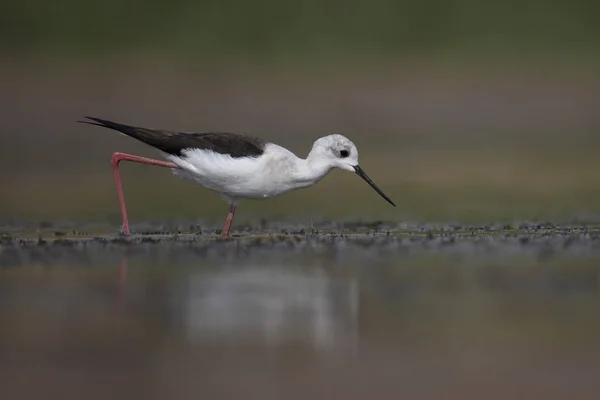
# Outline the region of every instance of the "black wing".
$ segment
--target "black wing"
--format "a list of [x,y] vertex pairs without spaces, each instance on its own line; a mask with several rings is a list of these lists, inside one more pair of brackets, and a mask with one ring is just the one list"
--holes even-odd
[[185,133],[151,129],[126,125],[98,118],[90,117],[84,117],[96,122],[82,121],[77,121],[80,122],[96,125],[115,130],[143,142],[164,152],[178,156],[182,155],[182,150],[195,148],[214,151],[221,154],[227,154],[234,158],[249,157],[256,157],[263,154],[266,142],[259,138],[234,133],[220,132],[194,133]]

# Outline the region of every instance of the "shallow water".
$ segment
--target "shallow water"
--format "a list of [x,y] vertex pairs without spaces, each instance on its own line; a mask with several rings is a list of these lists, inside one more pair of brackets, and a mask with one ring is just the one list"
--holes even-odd
[[600,367],[600,248],[598,238],[578,228],[552,232],[524,232],[514,237],[476,231],[477,235],[413,232],[414,239],[405,234],[377,232],[345,237],[338,235],[289,235],[277,237],[245,237],[227,242],[193,236],[138,238],[129,243],[114,237],[38,241],[13,237],[0,245],[0,377],[6,398],[258,398],[401,398],[566,398],[598,398]]

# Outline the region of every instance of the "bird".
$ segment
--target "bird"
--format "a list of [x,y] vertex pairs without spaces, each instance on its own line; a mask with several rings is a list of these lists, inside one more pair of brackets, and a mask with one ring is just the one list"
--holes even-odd
[[396,205],[371,179],[359,165],[357,149],[353,142],[341,134],[337,133],[327,135],[315,140],[306,159],[300,158],[284,147],[251,135],[227,132],[180,132],[132,126],[95,117],[85,116],[86,121],[81,120],[76,122],[94,125],[113,130],[144,143],[158,151],[165,161],[119,152],[114,152],[111,159],[111,165],[117,190],[123,222],[123,232],[127,237],[131,235],[119,169],[119,162],[126,161],[169,168],[173,174],[217,193],[229,204],[229,211],[221,234],[221,238],[229,238],[231,225],[239,202],[245,199],[268,199],[296,189],[306,188],[315,184],[324,178],[332,169],[337,168],[355,173],[372,187],[382,198],[396,208]]

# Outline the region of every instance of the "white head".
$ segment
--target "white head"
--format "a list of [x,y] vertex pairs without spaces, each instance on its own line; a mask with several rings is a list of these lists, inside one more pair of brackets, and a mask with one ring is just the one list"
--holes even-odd
[[355,171],[354,166],[358,165],[358,152],[356,146],[347,138],[340,134],[331,134],[318,139],[314,142],[311,153],[319,157],[320,161],[326,161],[331,167],[338,168],[354,172]]
[[357,149],[353,142],[341,134],[330,134],[315,141],[308,157],[319,163],[323,163],[330,168],[338,168],[356,173],[364,180],[379,194],[387,201],[394,206],[393,201],[382,191],[377,186],[359,166]]

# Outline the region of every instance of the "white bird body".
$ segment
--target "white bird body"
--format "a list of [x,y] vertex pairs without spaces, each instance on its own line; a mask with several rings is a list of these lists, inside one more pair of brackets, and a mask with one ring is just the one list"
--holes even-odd
[[309,187],[320,181],[334,168],[355,172],[389,203],[396,206],[373,182],[359,166],[357,148],[348,138],[339,134],[332,134],[322,137],[315,141],[306,159],[302,159],[283,147],[252,136],[232,133],[185,133],[151,129],[131,126],[91,117],[86,117],[95,122],[79,121],[115,130],[143,142],[157,149],[167,162],[121,153],[113,153],[112,165],[122,211],[125,233],[130,234],[118,166],[119,162],[123,160],[170,168],[175,175],[194,182],[221,195],[230,205],[230,212],[223,230],[223,236],[227,237],[237,203],[242,199],[267,199],[297,189]]
[[196,149],[182,150],[182,156],[177,156],[161,152],[166,159],[178,165],[181,169],[172,169],[173,173],[179,177],[193,181],[204,187],[219,193],[227,199],[237,202],[242,199],[267,199],[296,189],[305,188],[318,182],[328,174],[333,166],[319,161],[317,157],[300,158],[290,151],[278,145],[271,143],[267,143],[261,156],[253,158],[236,158],[210,150]]

